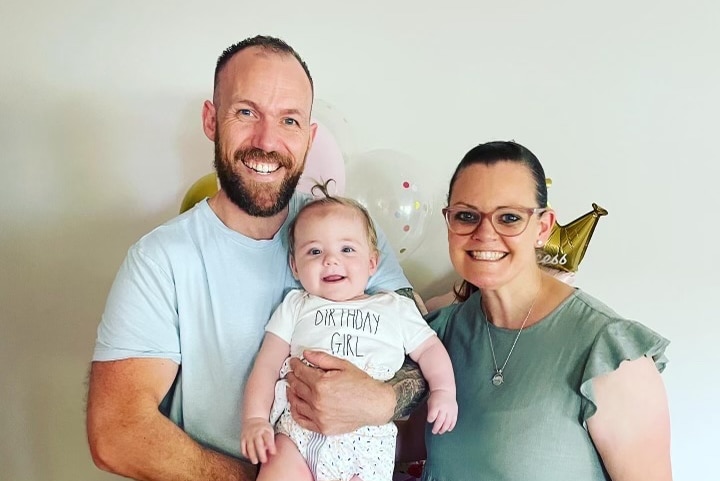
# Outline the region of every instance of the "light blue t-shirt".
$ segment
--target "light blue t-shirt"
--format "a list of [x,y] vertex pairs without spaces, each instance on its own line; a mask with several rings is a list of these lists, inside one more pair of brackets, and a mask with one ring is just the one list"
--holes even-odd
[[[288,266],[287,227],[299,210],[311,197],[297,193],[290,202],[288,219],[271,240],[253,240],[226,227],[212,211],[205,199],[192,209],[150,232],[130,248],[112,286],[98,331],[93,361],[106,361],[131,358],[165,358],[180,364],[179,374],[162,406],[164,412],[194,439],[202,444],[239,457],[243,389],[263,337],[265,324],[289,290],[299,287]],[[371,279],[367,291],[394,290],[410,286],[384,235],[378,232],[381,261],[377,272]]]

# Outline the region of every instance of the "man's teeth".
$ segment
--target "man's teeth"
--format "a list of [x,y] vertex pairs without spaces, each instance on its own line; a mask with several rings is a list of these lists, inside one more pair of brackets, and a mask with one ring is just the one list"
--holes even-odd
[[474,259],[479,260],[490,261],[494,261],[498,260],[502,258],[506,255],[504,252],[492,251],[471,251],[470,254]]
[[259,173],[267,174],[275,171],[279,169],[279,164],[275,163],[270,164],[266,163],[248,162],[250,163],[244,163],[247,167]]

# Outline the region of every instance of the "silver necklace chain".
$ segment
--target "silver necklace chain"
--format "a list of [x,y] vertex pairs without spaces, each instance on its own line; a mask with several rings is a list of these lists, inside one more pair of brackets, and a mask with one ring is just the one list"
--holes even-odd
[[504,374],[503,372],[516,345],[520,336],[539,296],[540,291],[542,287],[542,283],[528,311],[516,336],[512,344],[509,352],[502,367],[498,367],[491,334],[489,329],[490,319],[485,310],[481,299],[481,308],[486,319],[486,328],[490,346],[495,369],[495,372],[491,379],[492,384],[496,386],[502,385],[504,381]]

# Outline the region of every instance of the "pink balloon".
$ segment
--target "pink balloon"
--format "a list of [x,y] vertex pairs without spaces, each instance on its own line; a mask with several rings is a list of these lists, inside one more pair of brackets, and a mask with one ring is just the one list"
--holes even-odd
[[320,122],[314,120],[317,124],[317,131],[311,148],[307,156],[305,168],[296,189],[302,192],[311,193],[311,188],[319,182],[323,183],[329,179],[336,181],[328,186],[331,194],[343,195],[345,188],[345,164],[341,148],[331,132]]

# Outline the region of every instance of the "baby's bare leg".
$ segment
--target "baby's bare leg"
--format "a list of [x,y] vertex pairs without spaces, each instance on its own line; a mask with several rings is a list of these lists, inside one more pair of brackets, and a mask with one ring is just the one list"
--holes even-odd
[[267,462],[262,464],[256,481],[284,481],[288,480],[307,481],[313,481],[313,476],[305,460],[300,453],[293,441],[283,434],[276,434],[275,441],[277,451],[275,455],[271,455]]

